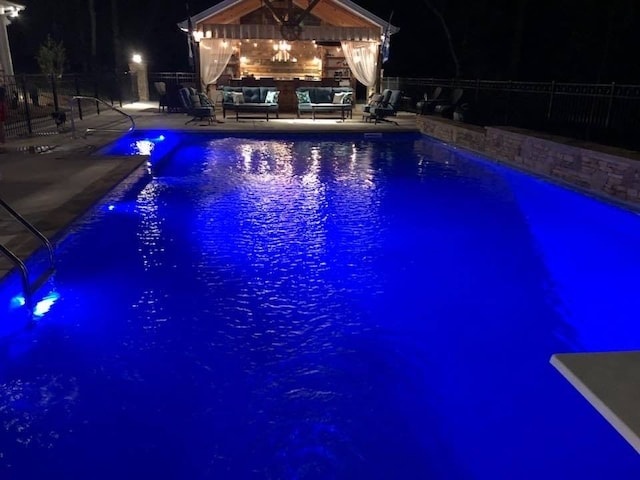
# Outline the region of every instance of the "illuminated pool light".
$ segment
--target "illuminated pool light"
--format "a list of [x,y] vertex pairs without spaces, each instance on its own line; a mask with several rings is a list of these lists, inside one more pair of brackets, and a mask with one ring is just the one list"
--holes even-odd
[[60,293],[53,291],[55,292],[51,292],[36,304],[33,311],[34,316],[39,318],[48,313],[53,305],[58,301],[60,297]]
[[138,140],[132,145],[133,149],[133,153],[137,155],[151,155],[155,145],[152,141],[144,139],[146,140]]
[[[60,295],[57,291],[52,291],[36,303],[33,312],[34,317],[40,318],[50,311],[51,307],[60,299]],[[10,300],[10,308],[13,310],[26,306],[26,298],[22,295],[17,295]]]
[[25,305],[26,304],[26,300],[24,296],[20,295],[13,297],[10,302],[10,306],[12,310],[13,309],[19,308]]
[[133,155],[151,155],[157,143],[161,142],[165,140],[165,136],[161,134],[161,135],[151,138],[146,138],[137,140],[130,144],[130,153]]

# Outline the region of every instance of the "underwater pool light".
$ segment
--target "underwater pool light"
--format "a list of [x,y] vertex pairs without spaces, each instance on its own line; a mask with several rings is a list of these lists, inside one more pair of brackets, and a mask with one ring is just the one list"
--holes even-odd
[[133,146],[133,150],[134,154],[141,155],[151,155],[155,145],[152,141],[145,139],[141,140],[137,140]]
[[[34,317],[41,317],[50,311],[51,307],[60,299],[60,295],[58,292],[52,291],[36,303],[33,312]],[[22,295],[17,295],[10,300],[10,309],[17,309],[22,307],[26,305],[26,298]]]
[[10,305],[11,309],[14,309],[19,308],[25,305],[26,304],[26,300],[24,296],[20,295],[13,297],[10,301]]
[[45,314],[49,312],[52,306],[59,300],[60,296],[59,292],[52,291],[35,305],[33,313],[35,317],[41,317]]

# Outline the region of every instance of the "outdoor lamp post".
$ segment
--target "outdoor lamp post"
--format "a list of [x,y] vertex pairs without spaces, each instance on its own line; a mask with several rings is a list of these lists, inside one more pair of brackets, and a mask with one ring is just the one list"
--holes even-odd
[[0,0],[0,75],[14,75],[14,73],[9,45],[7,30],[7,26],[11,23],[11,19],[18,17],[19,12],[25,9],[25,7],[11,2]]
[[147,69],[147,65],[141,54],[134,53],[129,64],[129,69],[131,73],[135,75],[135,86],[137,86],[138,98],[140,102],[149,101],[149,90]]

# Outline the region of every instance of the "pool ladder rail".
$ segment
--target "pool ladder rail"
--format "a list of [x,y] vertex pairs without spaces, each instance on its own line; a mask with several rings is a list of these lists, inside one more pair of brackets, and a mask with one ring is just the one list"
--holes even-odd
[[14,265],[20,272],[25,303],[29,317],[33,314],[33,297],[35,293],[51,276],[55,270],[55,263],[53,247],[51,243],[35,226],[30,223],[8,204],[4,200],[0,199],[0,206],[5,210],[16,220],[21,224],[48,249],[49,267],[32,283],[30,283],[29,276],[29,272],[24,261],[22,260],[4,245],[0,243],[0,253],[4,254]]
[[[134,118],[120,109],[97,97],[80,95],[74,95],[69,101],[69,108],[71,120],[71,132],[73,140],[77,138],[76,131],[76,126],[74,116],[74,105],[78,103],[78,109],[79,119],[83,119],[83,115],[80,100],[87,100],[96,103],[98,113],[100,112],[99,105],[103,105],[115,112],[127,118],[130,122],[130,126],[126,133],[128,133],[135,130],[136,126]],[[85,136],[92,132],[98,131],[121,132],[119,129],[97,128],[86,128],[84,135]]]

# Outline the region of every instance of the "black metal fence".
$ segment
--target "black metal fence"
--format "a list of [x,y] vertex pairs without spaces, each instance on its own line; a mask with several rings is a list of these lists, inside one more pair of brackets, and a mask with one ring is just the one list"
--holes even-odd
[[[573,138],[640,150],[640,85],[557,83],[448,79],[386,77],[383,82],[383,87],[403,90],[405,110],[414,111],[425,92],[429,97],[438,86],[444,90],[441,99],[454,89],[461,88],[464,92],[457,108],[464,122],[487,126],[512,126],[567,136]],[[137,82],[133,73],[92,76],[71,74],[60,77],[43,75],[0,76],[0,85],[5,86],[8,117],[5,128],[8,137],[16,137],[57,131],[53,112],[69,110],[69,100],[75,95],[95,96],[119,106],[138,101]],[[191,72],[149,72],[150,98],[157,101],[159,93],[155,86],[156,82],[163,82],[167,88],[195,85],[195,75]],[[83,115],[82,106],[78,104],[79,115]]]
[[[0,76],[0,85],[5,86],[5,100],[8,112],[5,128],[7,137],[17,137],[50,133],[57,131],[54,112],[68,111],[70,107],[69,102],[74,95],[94,96],[118,105],[138,101],[137,83],[134,75],[128,73],[119,75],[113,74],[103,74],[99,76],[76,75],[72,74],[59,77],[51,75],[30,75]],[[86,113],[99,113],[97,103],[92,112],[87,111],[87,103],[78,104],[78,114],[83,116],[83,105]]]
[[636,150],[640,148],[640,85],[556,83],[497,81],[423,78],[385,78],[382,87],[402,90],[406,100],[406,110],[414,111],[417,102],[423,98],[423,94],[431,95],[437,86],[443,89],[442,98],[455,88],[461,88],[464,92],[458,106],[461,118],[466,122],[486,126],[497,125],[518,127],[561,135],[583,140],[618,146]]

